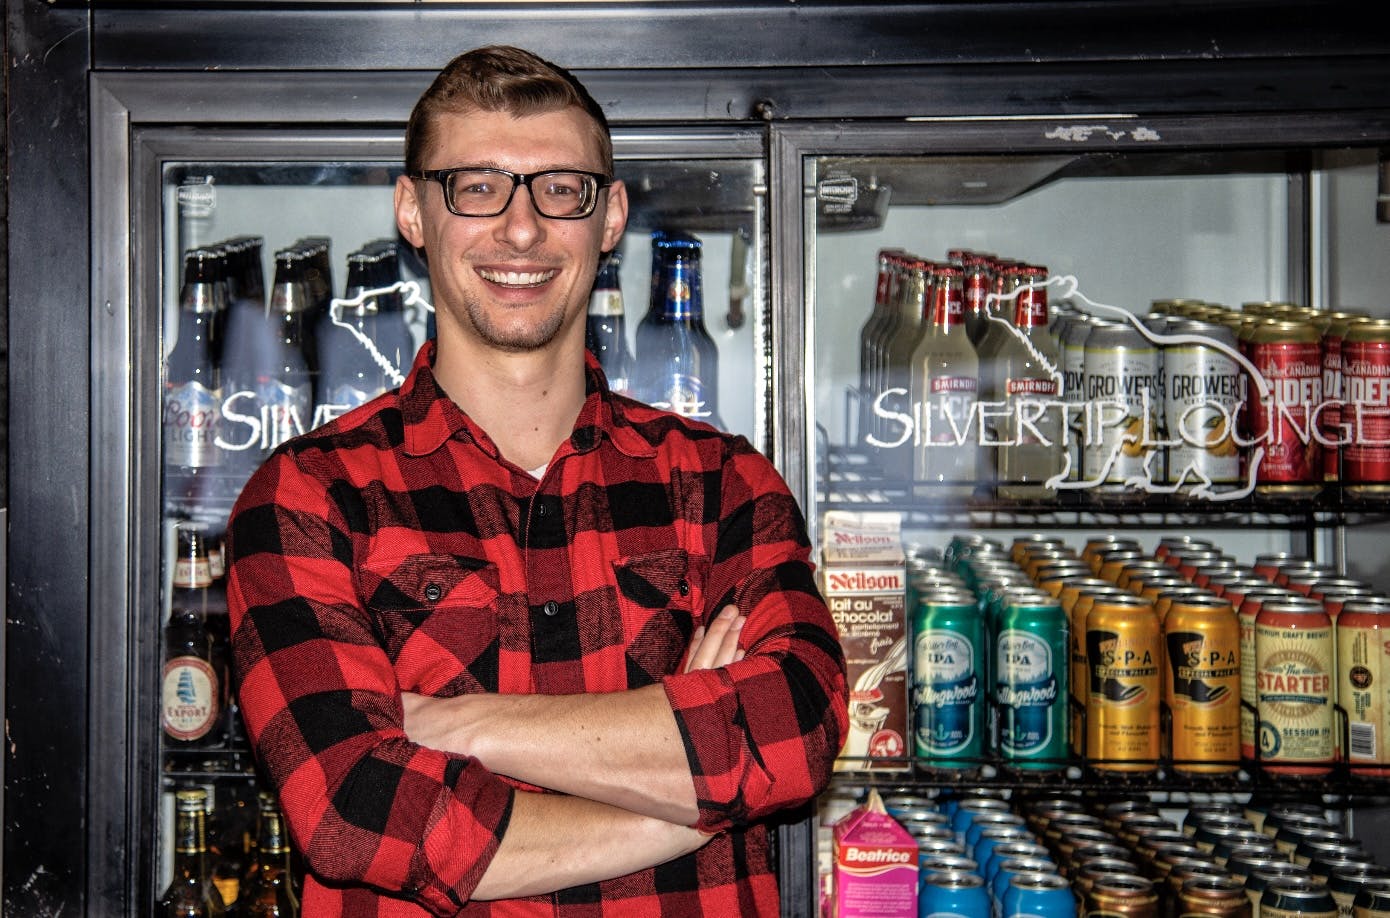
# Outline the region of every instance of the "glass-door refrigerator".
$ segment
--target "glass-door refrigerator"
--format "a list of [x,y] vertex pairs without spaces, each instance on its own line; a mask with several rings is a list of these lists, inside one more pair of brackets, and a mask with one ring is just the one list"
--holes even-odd
[[[270,449],[399,384],[433,327],[427,270],[396,231],[391,196],[401,165],[404,119],[424,84],[389,77],[353,101],[352,126],[328,126],[338,115],[303,82],[282,75],[271,91],[252,77],[209,78],[189,88],[217,117],[168,120],[162,79],[125,75],[98,82],[93,162],[100,175],[93,203],[99,283],[110,303],[93,335],[104,347],[93,397],[103,451],[93,486],[123,499],[105,502],[93,529],[110,534],[90,588],[106,607],[123,603],[130,612],[93,621],[105,645],[129,650],[101,656],[94,680],[125,702],[125,719],[109,718],[109,743],[95,759],[98,783],[130,791],[98,802],[92,816],[121,845],[110,853],[113,877],[125,852],[137,852],[124,889],[107,895],[146,915],[175,875],[181,807],[202,807],[211,878],[226,901],[235,901],[264,817],[258,777],[228,684],[228,639],[220,553],[229,510],[244,482]],[[715,422],[766,449],[769,389],[765,134],[760,128],[665,127],[649,129],[617,125],[614,134],[617,175],[630,190],[627,234],[606,261],[613,269],[596,288],[589,313],[611,331],[608,350],[627,349],[631,365],[608,372],[615,385],[626,375],[628,391]],[[677,388],[637,392],[654,357],[638,332],[650,310],[662,314],[667,292],[652,283],[663,241],[675,238],[699,256],[683,290],[683,310],[702,306],[708,376],[703,392]],[[255,112],[232,114],[254,88],[260,104],[277,109],[277,126],[245,127]]]
[[[1265,636],[1238,606],[1253,577],[1278,582],[1335,614],[1348,596],[1384,595],[1390,583],[1382,549],[1390,479],[1384,424],[1390,235],[1385,199],[1390,122],[1377,113],[1280,115],[920,118],[894,124],[777,125],[771,132],[776,322],[782,330],[776,364],[778,454],[808,513],[825,590],[849,658],[851,733],[818,816],[819,896],[856,888],[832,827],[876,791],[908,828],[925,826],[972,794],[1006,797],[1044,840],[1028,807],[1047,798],[1095,815],[1107,801],[1148,799],[1172,830],[1199,804],[1220,804],[1249,815],[1292,800],[1310,806],[1378,863],[1390,864],[1382,833],[1387,720],[1365,705],[1386,651],[1374,637],[1373,661],[1337,642],[1329,618]],[[1223,613],[1199,626],[1162,609],[1197,586]],[[1097,604],[1119,591],[1117,628]],[[1153,664],[1122,665],[1134,647]]]

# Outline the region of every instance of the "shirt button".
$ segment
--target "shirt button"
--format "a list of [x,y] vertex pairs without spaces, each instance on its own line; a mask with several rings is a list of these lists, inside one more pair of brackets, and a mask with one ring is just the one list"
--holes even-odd
[[544,502],[538,502],[536,510],[538,517],[545,518],[548,514],[548,505]]
[[595,433],[592,427],[583,427],[573,432],[571,440],[573,447],[577,450],[586,450],[595,444]]
[[424,592],[425,598],[431,602],[436,602],[442,597],[442,588],[437,584],[431,583],[426,586]]
[[543,607],[544,614],[549,617],[553,617],[559,613],[559,604],[555,601],[551,600],[546,602]]
[[677,588],[681,596],[686,596],[690,593],[690,588],[687,580],[683,579],[677,583]]

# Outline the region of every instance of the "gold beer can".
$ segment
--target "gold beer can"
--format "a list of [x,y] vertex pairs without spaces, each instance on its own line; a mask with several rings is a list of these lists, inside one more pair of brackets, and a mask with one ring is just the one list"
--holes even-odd
[[1212,597],[1187,596],[1173,602],[1163,622],[1165,649],[1164,696],[1171,713],[1170,742],[1175,771],[1191,773],[1228,773],[1236,771],[1240,756],[1240,625],[1230,602]]
[[1081,918],[1158,918],[1158,896],[1152,880],[1135,874],[1105,874],[1095,880],[1082,907]]
[[1086,754],[1093,768],[1104,771],[1145,772],[1156,770],[1160,749],[1161,646],[1159,625],[1151,603],[1130,594],[1101,596],[1095,600],[1086,619],[1087,696],[1086,703]]
[[1185,918],[1189,916],[1213,916],[1217,918],[1250,918],[1251,904],[1240,881],[1228,875],[1195,875],[1184,880],[1179,896],[1177,914]]

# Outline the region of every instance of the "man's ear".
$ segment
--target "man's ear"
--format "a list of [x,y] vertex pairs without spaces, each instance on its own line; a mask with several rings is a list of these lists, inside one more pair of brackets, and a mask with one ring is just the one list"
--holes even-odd
[[420,186],[415,179],[402,175],[397,178],[394,193],[394,206],[397,226],[403,238],[416,250],[423,250],[424,236],[422,223],[421,204],[419,197]]
[[625,228],[628,212],[628,200],[624,183],[620,180],[614,180],[608,190],[608,200],[604,215],[604,233],[601,251],[611,251],[616,248]]

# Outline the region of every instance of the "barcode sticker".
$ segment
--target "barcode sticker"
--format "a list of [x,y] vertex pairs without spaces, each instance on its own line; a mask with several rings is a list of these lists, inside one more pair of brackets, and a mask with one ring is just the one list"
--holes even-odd
[[1350,755],[1355,758],[1370,759],[1374,760],[1376,756],[1376,725],[1372,723],[1358,722],[1349,723],[1349,737]]

